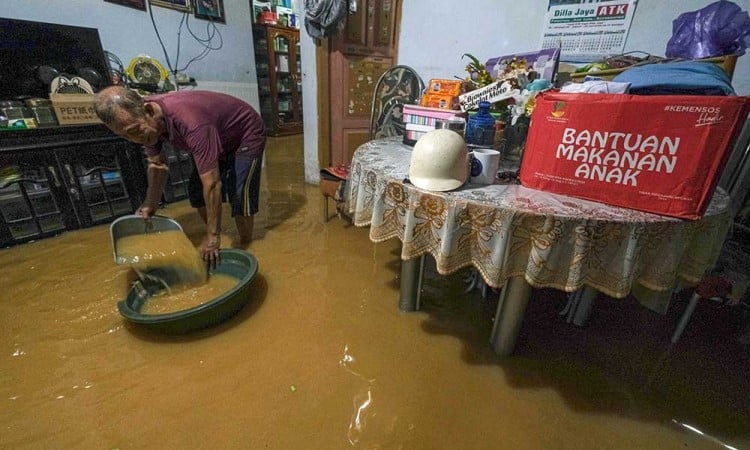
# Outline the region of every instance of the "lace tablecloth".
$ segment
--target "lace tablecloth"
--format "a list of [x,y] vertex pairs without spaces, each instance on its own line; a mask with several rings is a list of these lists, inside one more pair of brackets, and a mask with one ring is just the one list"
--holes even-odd
[[703,219],[687,221],[526,188],[515,184],[497,184],[489,186],[466,185],[451,192],[433,192],[420,189],[406,182],[412,148],[402,144],[400,136],[372,141],[360,146],[354,154],[346,194],[347,207],[356,226],[370,226],[370,239],[379,242],[395,237],[402,241],[402,259],[407,260],[429,253],[434,257],[438,272],[445,275],[471,265],[478,269],[486,283],[494,287],[501,287],[509,277],[522,276],[534,288],[550,287],[569,292],[588,286],[615,298],[626,297],[633,289],[645,305],[659,312],[665,312],[668,305],[664,295],[649,299],[649,291],[669,293],[679,281],[696,284],[715,263],[730,223],[729,196],[718,188]]

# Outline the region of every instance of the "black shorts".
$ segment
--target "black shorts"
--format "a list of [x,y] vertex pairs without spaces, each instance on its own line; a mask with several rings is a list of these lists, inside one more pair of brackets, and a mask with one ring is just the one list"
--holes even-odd
[[[247,147],[243,148],[223,159],[219,163],[222,185],[222,201],[229,201],[232,206],[232,216],[248,216],[256,214],[259,209],[260,179],[263,153],[253,157]],[[197,208],[205,206],[202,183],[197,169],[194,169],[188,184],[188,193],[191,206]]]

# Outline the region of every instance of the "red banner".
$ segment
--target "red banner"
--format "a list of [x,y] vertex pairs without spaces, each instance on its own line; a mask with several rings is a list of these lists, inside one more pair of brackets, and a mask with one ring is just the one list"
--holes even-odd
[[734,141],[748,113],[750,97],[696,96],[646,96],[603,94],[571,94],[548,92],[537,97],[524,152],[520,176],[523,185],[532,188],[675,217],[693,219],[701,217],[710,200]]

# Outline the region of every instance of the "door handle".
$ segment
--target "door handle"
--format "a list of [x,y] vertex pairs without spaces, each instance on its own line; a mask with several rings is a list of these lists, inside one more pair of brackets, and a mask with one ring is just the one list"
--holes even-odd
[[61,185],[56,169],[52,166],[48,166],[48,168],[47,168],[50,173],[53,180],[53,182],[54,186],[59,188]]
[[65,164],[64,166],[67,172],[69,179],[69,192],[73,199],[77,201],[80,200],[80,195],[76,187],[76,179],[70,164]]
[[71,164],[65,164],[64,166],[66,170],[69,177],[69,183],[72,187],[76,184],[76,180],[71,166],[69,165]]

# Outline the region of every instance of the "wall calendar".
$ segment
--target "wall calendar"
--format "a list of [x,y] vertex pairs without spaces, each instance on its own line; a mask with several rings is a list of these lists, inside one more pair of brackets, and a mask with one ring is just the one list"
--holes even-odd
[[561,47],[561,61],[588,62],[602,59],[613,55],[622,54],[638,0],[550,0],[544,26],[541,48]]

